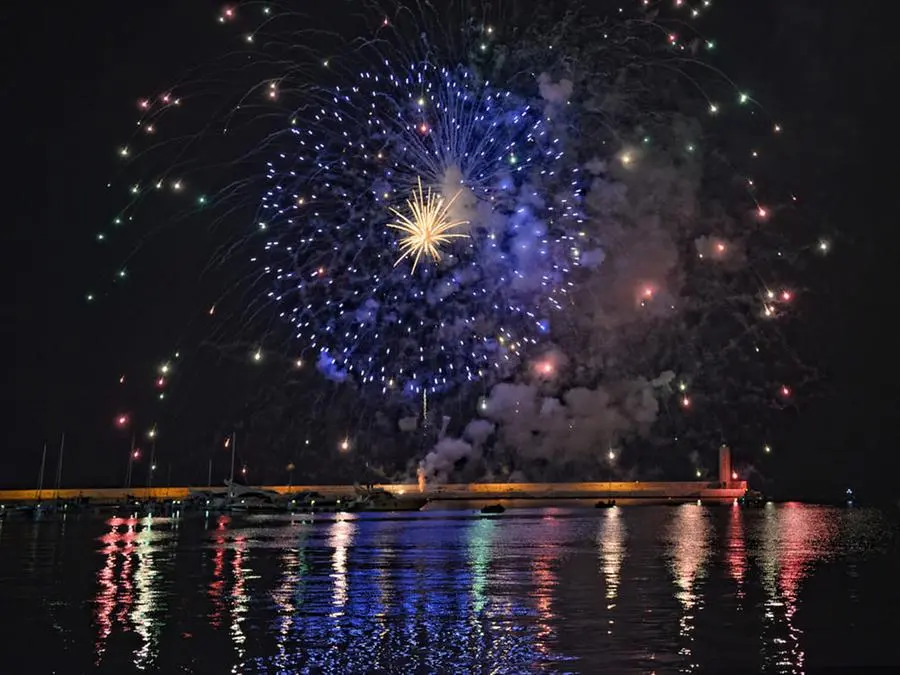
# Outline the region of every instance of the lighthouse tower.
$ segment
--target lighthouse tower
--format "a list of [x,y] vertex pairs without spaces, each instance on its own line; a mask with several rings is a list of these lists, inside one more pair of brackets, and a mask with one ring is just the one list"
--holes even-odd
[[728,487],[732,481],[732,468],[731,451],[729,447],[723,444],[719,449],[719,481],[722,487]]

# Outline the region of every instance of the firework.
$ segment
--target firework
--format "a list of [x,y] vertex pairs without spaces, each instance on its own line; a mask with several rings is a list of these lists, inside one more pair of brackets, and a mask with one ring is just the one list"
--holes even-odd
[[[735,166],[717,163],[718,149],[707,144],[703,123],[723,124],[755,100],[729,83],[683,72],[715,45],[692,34],[679,20],[679,35],[637,3],[633,11],[545,13],[517,21],[489,21],[486,14],[446,17],[420,5],[415,12],[372,10],[371,31],[348,44],[298,48],[296,17],[266,10],[246,35],[233,72],[218,64],[208,76],[197,76],[197,91],[216,93],[208,122],[146,175],[122,181],[130,203],[114,220],[115,229],[131,223],[149,194],[170,194],[224,232],[217,257],[244,274],[231,304],[220,295],[205,304],[204,314],[217,320],[217,342],[241,344],[244,358],[263,367],[284,357],[285,371],[308,373],[307,363],[329,379],[352,384],[368,401],[419,400],[424,393],[466,391],[466,383],[531,378],[563,401],[571,388],[612,384],[596,406],[618,405],[605,416],[613,436],[579,442],[579,448],[607,447],[658,414],[657,399],[668,394],[676,424],[691,425],[718,402],[723,416],[736,399],[786,405],[794,390],[733,355],[755,354],[778,338],[767,331],[795,313],[798,295],[783,286],[792,249],[773,225],[797,197],[762,196],[751,170],[761,156],[756,139],[746,141],[739,173],[745,192],[734,197]],[[140,136],[119,145],[120,160],[146,162],[166,127],[193,97],[188,85],[139,100]],[[493,405],[504,425],[519,416],[519,400]],[[577,423],[554,418],[554,433],[587,425],[582,410]],[[804,246],[820,254],[831,251],[831,239],[814,238]],[[509,442],[521,446],[545,432],[536,426]],[[690,392],[672,390],[670,371],[692,383]],[[249,21],[242,7],[222,17],[223,24]],[[673,10],[695,17],[706,8],[676,2]],[[782,124],[766,119],[764,134],[784,135]]]
[[439,261],[441,257],[439,246],[448,244],[455,238],[466,238],[465,234],[452,233],[451,230],[468,223],[468,221],[453,221],[448,218],[448,211],[461,193],[460,189],[446,204],[443,197],[432,193],[431,189],[425,195],[420,180],[412,198],[407,202],[412,218],[393,208],[390,211],[398,218],[398,222],[386,226],[400,231],[404,235],[400,242],[402,254],[395,263],[396,268],[406,257],[413,255],[412,270],[413,274],[422,255],[430,256],[434,261]]
[[[426,61],[397,69],[389,63],[362,73],[352,85],[336,86],[330,91],[330,105],[313,113],[309,126],[293,128],[295,151],[270,169],[271,189],[264,195],[261,216],[266,228],[267,271],[275,284],[270,296],[287,310],[282,315],[293,326],[300,353],[312,352],[321,370],[334,379],[349,379],[387,393],[391,389],[416,395],[425,389],[436,391],[513,369],[523,347],[547,330],[552,313],[562,308],[566,277],[577,261],[572,254],[573,233],[581,222],[579,170],[567,158],[540,101],[495,88],[466,68],[443,68]],[[413,273],[423,251],[434,260],[420,275],[395,268],[398,261],[413,255]],[[439,254],[437,246],[464,237],[468,243]],[[408,237],[397,242],[389,229],[402,230]],[[412,220],[403,214],[403,203],[413,210]]]

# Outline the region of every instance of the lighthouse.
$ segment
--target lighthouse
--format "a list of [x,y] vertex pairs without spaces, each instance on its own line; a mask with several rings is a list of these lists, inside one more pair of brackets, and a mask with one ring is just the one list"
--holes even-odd
[[728,487],[732,482],[732,470],[731,451],[729,447],[723,444],[719,449],[719,481],[722,487]]

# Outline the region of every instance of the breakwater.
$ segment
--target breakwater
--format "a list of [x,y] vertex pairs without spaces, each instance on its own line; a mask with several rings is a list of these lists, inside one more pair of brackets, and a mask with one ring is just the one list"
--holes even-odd
[[[426,497],[436,502],[499,500],[528,500],[555,501],[605,498],[654,501],[659,500],[678,500],[731,501],[742,496],[748,487],[746,481],[711,482],[707,481],[687,481],[679,482],[612,481],[604,482],[520,483],[460,483],[426,486],[422,491],[416,483],[376,484],[375,488],[382,488],[400,497]],[[111,503],[124,501],[129,498],[140,500],[175,500],[188,498],[192,490],[223,494],[228,490],[225,486],[217,488],[178,486],[174,487],[132,488],[81,488],[33,490],[0,490],[0,503],[84,499],[98,503]],[[346,498],[356,495],[357,485],[279,485],[258,487],[282,494],[296,494],[311,492],[330,498]]]

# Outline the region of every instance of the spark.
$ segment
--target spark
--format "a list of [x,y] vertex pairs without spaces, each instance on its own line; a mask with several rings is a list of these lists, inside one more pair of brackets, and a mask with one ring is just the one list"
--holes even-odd
[[397,222],[388,223],[387,227],[398,230],[403,233],[399,243],[402,254],[395,263],[394,268],[408,256],[414,255],[412,270],[414,272],[423,254],[429,256],[435,261],[439,261],[441,257],[439,246],[449,244],[453,238],[467,238],[468,234],[450,233],[451,230],[470,223],[464,220],[454,221],[449,216],[449,210],[461,192],[457,192],[449,202],[429,188],[425,191],[419,177],[417,188],[407,202],[412,218],[393,208],[389,209],[397,217]]

